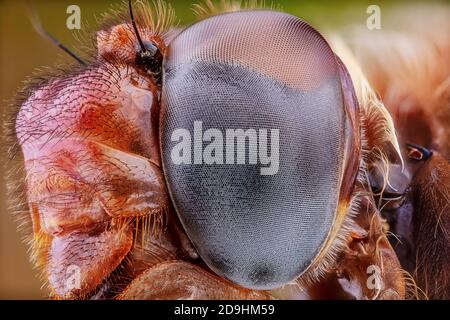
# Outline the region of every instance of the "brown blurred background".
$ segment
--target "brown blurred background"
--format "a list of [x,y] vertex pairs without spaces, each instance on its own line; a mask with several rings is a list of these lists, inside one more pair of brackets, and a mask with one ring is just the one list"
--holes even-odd
[[[24,80],[32,75],[33,71],[42,66],[53,66],[58,63],[63,63],[71,60],[46,40],[38,36],[31,26],[25,1],[12,1],[0,0],[0,110],[3,118],[3,113],[8,107],[6,100],[11,98]],[[0,166],[0,299],[42,299],[46,297],[46,292],[40,289],[41,285],[28,259],[26,246],[21,242],[21,236],[16,230],[16,224],[6,208],[5,179],[4,166]],[[284,10],[304,19],[323,32],[334,31],[349,25],[364,27],[368,16],[366,10],[369,5],[374,4],[380,6],[382,14],[382,21],[385,13],[395,10],[400,15],[403,8],[421,4],[417,2],[405,1],[287,1],[277,1],[272,1]],[[121,1],[98,0],[94,1],[80,0],[34,1],[37,10],[46,29],[70,48],[76,52],[81,49],[76,37],[77,32],[66,29],[66,20],[68,16],[66,10],[69,5],[76,4],[81,8],[82,30],[95,28],[97,19],[113,4],[121,3]],[[191,1],[169,1],[175,9],[181,25],[193,22],[195,18],[191,11]],[[3,132],[0,132],[0,144],[4,144],[3,137]],[[1,164],[5,163],[7,159],[0,159]]]

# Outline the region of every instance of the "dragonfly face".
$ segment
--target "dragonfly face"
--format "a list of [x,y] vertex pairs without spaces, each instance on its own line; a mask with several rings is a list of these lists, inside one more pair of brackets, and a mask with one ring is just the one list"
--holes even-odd
[[[114,297],[125,298],[269,298],[275,295],[286,296],[283,286],[298,280],[305,288],[326,278],[339,283],[336,274],[351,273],[346,279],[360,289],[354,297],[379,297],[382,290],[392,289],[399,298],[404,295],[402,276],[386,275],[383,288],[377,287],[377,295],[366,291],[364,269],[373,264],[400,270],[390,245],[378,239],[385,239],[378,212],[371,204],[373,199],[367,191],[366,170],[360,166],[363,161],[361,115],[352,81],[344,65],[317,31],[300,19],[283,13],[264,10],[251,10],[214,16],[191,26],[175,37],[156,23],[135,24],[124,21],[97,33],[98,54],[93,63],[74,72],[51,79],[33,88],[19,106],[13,129],[24,158],[26,196],[33,227],[33,257],[42,270],[54,296],[61,298]],[[363,271],[356,269],[346,259],[349,252],[360,261]],[[69,283],[67,270],[78,270],[78,286]],[[359,205],[364,202],[369,216],[358,216]],[[182,280],[170,282],[174,274]],[[196,296],[186,288],[195,288]]]

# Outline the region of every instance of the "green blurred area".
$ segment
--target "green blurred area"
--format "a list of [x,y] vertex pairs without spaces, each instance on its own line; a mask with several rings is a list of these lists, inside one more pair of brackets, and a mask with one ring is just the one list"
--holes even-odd
[[[0,97],[4,98],[8,97],[20,82],[25,78],[37,67],[54,65],[56,61],[61,61],[61,52],[44,39],[38,36],[32,27],[28,17],[28,10],[25,1],[8,1],[2,0],[0,4],[0,33],[1,37],[0,48],[0,65],[2,69],[0,81],[1,86]],[[411,1],[376,1],[366,0],[358,1],[354,0],[340,1],[273,1],[275,6],[279,6],[285,11],[293,14],[304,19],[320,30],[324,31],[348,24],[365,25],[367,17],[366,9],[371,4],[377,4],[383,13],[391,8],[411,5]],[[78,32],[66,29],[66,10],[69,5],[76,4],[81,7],[82,21],[82,31],[95,29],[96,21],[101,18],[102,13],[106,12],[113,6],[121,5],[122,1],[100,0],[93,1],[83,0],[61,0],[57,1],[33,1],[45,28],[58,39],[75,51],[79,50],[79,43],[77,39]],[[186,25],[195,21],[195,16],[191,10],[193,1],[169,1],[174,8],[180,25]],[[70,59],[64,55],[64,59]]]
[[[0,5],[0,104],[2,113],[8,106],[5,100],[11,98],[24,80],[32,74],[35,69],[44,66],[52,66],[58,63],[72,62],[71,58],[65,55],[46,40],[37,35],[31,26],[25,1],[12,1],[1,0]],[[6,210],[4,181],[0,180],[0,298],[44,298],[46,293],[40,290],[40,284],[28,260],[25,246],[21,243],[19,235],[16,230],[16,225]],[[276,6],[280,6],[283,10],[302,18],[310,23],[321,31],[335,30],[348,25],[365,26],[368,15],[365,11],[369,5],[374,4],[380,6],[382,14],[396,8],[411,6],[412,1],[356,1],[352,0],[342,1],[272,1]],[[101,14],[105,12],[114,4],[119,5],[122,1],[93,0],[56,0],[54,1],[34,1],[37,10],[46,29],[58,39],[76,52],[82,50],[77,39],[77,32],[67,29],[66,20],[68,16],[66,10],[69,5],[77,4],[81,9],[82,19],[82,29],[94,29]],[[186,25],[195,21],[195,17],[191,9],[193,1],[169,1],[175,9],[180,25]],[[3,166],[0,170],[0,179],[4,179]]]

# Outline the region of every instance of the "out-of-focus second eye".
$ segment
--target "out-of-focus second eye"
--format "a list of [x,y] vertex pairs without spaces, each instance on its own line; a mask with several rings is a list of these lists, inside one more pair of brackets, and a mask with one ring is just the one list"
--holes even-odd
[[427,148],[412,144],[407,144],[408,156],[409,160],[422,161],[429,159],[432,155],[432,152],[429,150]]

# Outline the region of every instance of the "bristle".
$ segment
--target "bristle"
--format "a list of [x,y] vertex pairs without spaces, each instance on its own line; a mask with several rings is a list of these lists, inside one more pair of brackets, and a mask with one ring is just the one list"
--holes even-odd
[[192,9],[194,13],[199,20],[223,13],[240,11],[240,10],[263,9],[271,9],[280,11],[282,10],[280,4],[267,3],[263,0],[244,0],[240,1],[240,0],[235,1],[231,0],[221,0],[214,3],[212,0],[205,0],[200,3],[193,5]]
[[174,24],[176,19],[174,10],[171,5],[161,0],[156,0],[149,3],[140,0],[136,2],[136,13],[135,13],[138,23],[141,27],[146,28],[159,35],[164,35]]
[[[146,1],[137,0],[139,1],[132,1],[132,7],[135,24],[137,30],[135,31],[131,21],[131,17],[128,4],[125,1],[120,4],[113,5],[110,9],[97,18],[96,28],[84,33],[89,34],[90,42],[86,51],[89,51],[94,58],[94,61],[98,60],[99,55],[104,59],[106,54],[106,60],[113,64],[119,64],[123,63],[123,57],[128,55],[133,56],[136,49],[135,45],[137,38],[136,31],[142,39],[155,39],[163,49],[177,33],[175,13],[171,5],[162,0]],[[117,30],[121,30],[120,35],[125,42],[121,42],[121,48],[115,43],[110,43],[111,39]],[[115,53],[111,55],[111,49]],[[103,51],[107,49],[107,53]]]
[[403,158],[400,149],[394,124],[391,116],[388,111],[369,84],[360,67],[356,59],[340,37],[334,36],[330,37],[333,49],[342,60],[346,66],[352,79],[360,107],[362,122],[365,132],[367,146],[371,151],[366,160],[368,164],[389,159],[389,152],[388,147],[392,147],[396,153],[394,159],[390,159],[393,162],[399,161],[404,166]]
[[166,208],[162,208],[155,211],[142,215],[124,219],[129,224],[133,224],[134,234],[134,247],[138,246],[142,247],[146,247],[151,239],[159,237],[166,227],[166,221],[167,223],[166,214]]
[[404,270],[403,271],[402,275],[405,283],[406,291],[406,299],[411,300],[413,299],[418,300],[427,300],[429,299],[426,293],[419,287],[411,274]]

